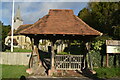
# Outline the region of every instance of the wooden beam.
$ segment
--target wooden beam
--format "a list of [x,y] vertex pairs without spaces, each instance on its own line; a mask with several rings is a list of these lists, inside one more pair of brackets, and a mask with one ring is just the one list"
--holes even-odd
[[106,59],[106,67],[109,67],[109,54],[107,52]]
[[56,41],[57,40],[52,40],[51,43],[51,68],[54,68],[54,56],[55,54],[54,49],[54,45]]

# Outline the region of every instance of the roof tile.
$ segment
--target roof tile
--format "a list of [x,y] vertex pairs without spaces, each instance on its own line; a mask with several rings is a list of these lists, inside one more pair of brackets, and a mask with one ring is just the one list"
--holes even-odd
[[25,29],[20,31],[19,33],[22,34],[67,34],[82,35],[99,35],[103,34],[98,31],[94,29],[81,20],[81,19],[74,15],[73,10],[67,9],[50,9],[48,15],[47,15],[40,19],[31,26]]

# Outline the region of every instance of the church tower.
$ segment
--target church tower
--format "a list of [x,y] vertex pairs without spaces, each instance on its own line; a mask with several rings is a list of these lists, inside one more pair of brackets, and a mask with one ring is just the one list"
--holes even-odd
[[20,11],[20,7],[18,5],[18,8],[16,12],[16,14],[14,18],[14,25],[13,25],[15,30],[17,30],[17,28],[21,25],[23,25],[23,21],[21,17]]

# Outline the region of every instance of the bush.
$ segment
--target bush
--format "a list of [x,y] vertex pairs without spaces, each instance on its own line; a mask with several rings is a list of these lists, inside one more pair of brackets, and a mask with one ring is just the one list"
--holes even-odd
[[93,67],[100,67],[104,65],[106,53],[106,43],[105,45],[106,40],[108,40],[113,39],[111,37],[107,36],[103,35],[105,36],[100,36],[95,38],[91,43],[91,48],[90,52],[89,52],[92,58],[93,63]]

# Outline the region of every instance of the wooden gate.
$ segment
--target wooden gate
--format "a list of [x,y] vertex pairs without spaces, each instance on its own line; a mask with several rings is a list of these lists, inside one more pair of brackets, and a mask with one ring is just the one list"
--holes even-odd
[[55,66],[57,70],[81,70],[83,66],[84,68],[85,65],[85,61],[84,63],[83,55],[55,55]]

